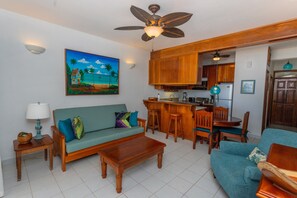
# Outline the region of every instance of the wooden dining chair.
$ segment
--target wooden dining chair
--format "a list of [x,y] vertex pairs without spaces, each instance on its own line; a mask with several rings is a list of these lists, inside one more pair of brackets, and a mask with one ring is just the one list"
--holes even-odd
[[218,106],[219,107],[214,107],[213,111],[214,113],[214,118],[216,119],[227,120],[228,118],[228,113],[229,109],[224,107]]
[[213,112],[209,112],[204,110],[197,110],[195,113],[195,125],[194,132],[193,145],[193,149],[197,148],[196,147],[197,136],[201,137],[200,138],[200,142],[202,145],[203,141],[203,138],[205,138],[209,141],[209,145],[208,154],[212,153],[211,152],[212,147],[213,149],[214,144],[217,145],[219,139],[218,138],[218,129],[213,127]]
[[220,139],[222,140],[226,138],[229,138],[236,139],[242,142],[247,142],[247,135],[248,129],[247,131],[248,126],[249,116],[250,112],[246,112],[244,115],[244,119],[243,121],[242,128],[230,127],[223,127],[219,129],[220,131]]

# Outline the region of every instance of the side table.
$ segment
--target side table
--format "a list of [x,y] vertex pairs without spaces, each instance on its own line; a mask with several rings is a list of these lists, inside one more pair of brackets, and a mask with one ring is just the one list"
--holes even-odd
[[[297,148],[290,147],[278,144],[272,144],[267,158],[267,161],[276,166],[280,168],[289,170],[293,171],[297,171]],[[256,195],[260,198],[296,198],[296,196],[289,192],[275,186],[272,181],[271,181],[263,175],[262,175],[258,189]]]
[[43,135],[43,138],[39,140],[35,140],[33,137],[29,144],[18,144],[20,143],[16,140],[13,141],[14,149],[14,150],[16,153],[16,157],[17,177],[17,181],[20,181],[21,179],[21,165],[22,159],[21,159],[23,154],[28,154],[43,150],[44,150],[44,158],[46,162],[47,160],[47,151],[49,151],[49,159],[50,157],[49,163],[49,167],[51,171],[53,168],[53,142],[52,138],[49,135],[45,134],[47,135]]

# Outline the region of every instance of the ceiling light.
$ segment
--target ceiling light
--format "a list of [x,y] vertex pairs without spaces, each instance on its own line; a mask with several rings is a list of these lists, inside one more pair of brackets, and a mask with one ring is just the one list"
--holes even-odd
[[218,56],[214,56],[213,59],[213,61],[219,61],[220,59],[220,57]]
[[29,51],[34,54],[41,54],[41,53],[45,52],[46,49],[40,46],[28,44],[25,44],[25,48]]
[[149,37],[158,37],[163,31],[162,27],[158,26],[146,26],[144,29],[144,30]]

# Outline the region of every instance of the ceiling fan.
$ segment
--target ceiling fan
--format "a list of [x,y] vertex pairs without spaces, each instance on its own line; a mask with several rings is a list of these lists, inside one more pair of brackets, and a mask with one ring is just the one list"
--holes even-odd
[[152,15],[145,11],[137,7],[132,5],[130,8],[130,10],[135,17],[145,23],[145,26],[127,26],[115,28],[115,30],[135,30],[144,29],[145,33],[141,37],[143,41],[148,41],[154,38],[159,36],[161,34],[164,36],[173,38],[177,38],[184,37],[184,32],[181,30],[175,27],[183,24],[189,20],[192,16],[192,14],[191,13],[181,12],[177,12],[168,14],[162,17],[158,15],[156,15],[156,13],[160,8],[161,7],[157,4],[152,4],[147,8],[153,13]]
[[212,60],[214,61],[218,61],[222,58],[227,58],[231,55],[227,54],[220,54],[218,50],[217,49],[213,55],[212,53],[213,57]]

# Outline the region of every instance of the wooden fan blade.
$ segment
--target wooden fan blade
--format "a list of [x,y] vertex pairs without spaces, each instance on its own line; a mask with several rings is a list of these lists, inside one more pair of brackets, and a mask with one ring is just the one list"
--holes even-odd
[[164,24],[166,28],[167,27],[172,27],[181,25],[188,21],[192,16],[194,14],[182,12],[175,12],[177,13],[172,13],[164,16],[159,20],[159,24],[161,25]]
[[162,35],[167,37],[176,38],[184,37],[184,32],[181,30],[177,28],[163,28],[164,30],[162,33]]
[[132,5],[130,9],[131,13],[138,19],[144,22],[145,23],[146,23],[152,19],[152,16],[150,14],[143,10],[137,7]]
[[227,55],[220,55],[220,57],[227,58],[231,55],[225,54]]
[[144,29],[144,26],[123,26],[125,27],[120,27],[113,29],[116,30],[135,30]]
[[146,33],[144,33],[141,38],[142,38],[142,40],[147,42],[148,41],[152,39],[153,39],[153,37],[149,37]]

